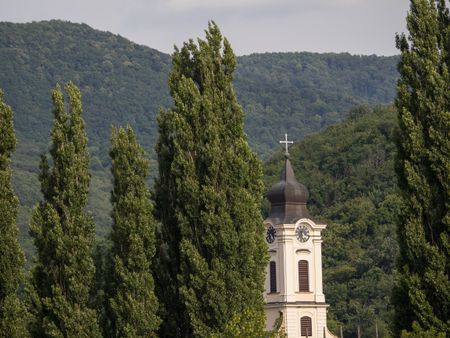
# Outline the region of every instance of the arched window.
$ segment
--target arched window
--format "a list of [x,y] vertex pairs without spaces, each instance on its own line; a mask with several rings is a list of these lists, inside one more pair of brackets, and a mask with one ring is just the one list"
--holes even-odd
[[312,322],[311,318],[307,316],[303,316],[300,320],[301,330],[301,336],[308,337],[312,337]]
[[276,283],[277,285],[276,272],[276,262],[272,261],[270,263],[270,292],[273,293],[277,292],[277,288]]
[[309,292],[309,276],[308,261],[304,260],[300,260],[298,263],[298,270],[299,290],[301,292]]

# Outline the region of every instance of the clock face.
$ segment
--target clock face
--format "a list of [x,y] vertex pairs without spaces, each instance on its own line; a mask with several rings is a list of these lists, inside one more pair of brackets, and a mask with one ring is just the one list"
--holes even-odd
[[305,225],[300,225],[296,228],[295,232],[296,238],[301,242],[307,242],[310,237],[310,233],[309,228]]
[[266,233],[266,241],[269,243],[273,243],[275,240],[276,234],[276,230],[272,227],[274,226],[269,226]]

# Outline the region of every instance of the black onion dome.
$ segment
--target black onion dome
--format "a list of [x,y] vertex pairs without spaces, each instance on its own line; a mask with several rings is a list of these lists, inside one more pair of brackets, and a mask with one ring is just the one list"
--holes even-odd
[[269,219],[276,224],[290,224],[294,223],[301,218],[309,218],[309,213],[306,206],[309,195],[307,188],[296,180],[293,169],[288,157],[285,160],[285,165],[281,173],[280,181],[271,187],[268,191],[266,195],[271,205],[268,219]]

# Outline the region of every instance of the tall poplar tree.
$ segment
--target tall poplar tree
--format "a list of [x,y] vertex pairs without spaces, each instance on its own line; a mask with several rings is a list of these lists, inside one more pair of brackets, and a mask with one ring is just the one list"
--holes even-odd
[[266,248],[263,238],[263,222],[259,209],[263,191],[261,163],[250,149],[243,128],[243,111],[236,98],[232,83],[236,60],[229,42],[223,38],[217,25],[211,22],[206,32],[206,40],[199,39],[196,45],[191,39],[173,53],[169,87],[175,104],[171,109],[161,111],[158,118],[160,136],[156,147],[159,166],[159,176],[156,181],[155,196],[158,216],[161,221],[161,241],[158,254],[157,293],[161,298],[163,323],[161,335],[167,337],[202,337],[219,336],[227,332],[226,324],[232,320],[236,332],[242,333],[245,326],[252,327],[252,333],[263,330],[264,320],[262,293],[265,267],[267,263]]
[[399,117],[399,128],[397,140],[398,154],[396,169],[403,202],[403,207],[399,218],[398,235],[400,247],[399,272],[393,298],[396,312],[395,322],[397,331],[408,330],[419,328],[429,332],[442,332],[450,336],[450,283],[449,279],[450,265],[450,128],[450,79],[449,75],[450,33],[450,16],[444,0],[412,0],[407,18],[408,37],[402,35],[397,37],[397,46],[401,52],[401,60],[399,64],[400,78],[398,82],[398,95],[396,101]]
[[23,280],[23,268],[25,259],[18,240],[18,229],[16,224],[16,220],[18,208],[18,200],[13,191],[11,183],[11,156],[15,148],[16,141],[13,124],[13,113],[10,107],[4,103],[3,93],[0,89],[0,337],[25,337],[28,335],[26,327],[26,322],[27,314],[24,305],[18,297],[18,290],[20,285]]
[[80,90],[73,83],[68,83],[65,88],[69,101],[66,106],[63,94],[59,86],[54,89],[52,95],[54,110],[54,123],[51,135],[52,142],[50,151],[51,157],[50,164],[45,156],[42,157],[40,177],[41,189],[44,199],[33,210],[30,229],[37,251],[37,259],[33,272],[34,310],[36,317],[33,335],[39,337],[100,337],[95,310],[89,308],[89,298],[95,270],[91,254],[95,238],[95,227],[91,216],[85,212],[89,187],[90,175],[88,170],[89,158],[87,147],[87,140],[82,113]]
[[142,147],[137,143],[132,128],[113,128],[111,139],[111,150],[110,154],[112,161],[113,187],[111,198],[113,209],[112,213],[113,223],[111,236],[112,244],[113,267],[112,292],[110,302],[111,309],[112,337],[151,337],[156,335],[160,320],[157,315],[158,305],[157,299],[154,293],[154,283],[151,271],[151,264],[155,251],[155,222],[152,215],[153,209],[148,188],[146,184],[149,162]]

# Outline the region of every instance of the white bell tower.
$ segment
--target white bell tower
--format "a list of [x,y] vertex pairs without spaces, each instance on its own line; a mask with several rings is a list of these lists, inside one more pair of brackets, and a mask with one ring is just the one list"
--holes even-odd
[[298,337],[321,338],[336,337],[328,331],[326,323],[326,315],[328,304],[326,304],[322,286],[322,278],[321,231],[327,228],[325,224],[316,223],[310,216],[307,208],[308,190],[296,180],[289,158],[287,145],[292,142],[287,140],[287,134],[285,141],[279,141],[286,144],[285,164],[281,174],[281,179],[267,192],[267,197],[271,204],[269,215],[265,221],[266,237],[270,259],[266,274],[265,295],[266,330],[272,330],[276,319],[282,316],[284,330],[289,338]]

